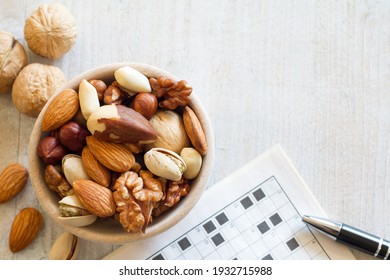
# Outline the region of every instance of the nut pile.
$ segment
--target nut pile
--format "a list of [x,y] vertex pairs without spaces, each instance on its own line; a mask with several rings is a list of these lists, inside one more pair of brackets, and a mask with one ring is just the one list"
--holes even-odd
[[147,77],[133,68],[126,66],[115,70],[113,83],[108,84],[101,80],[82,80],[77,91],[70,89],[66,89],[57,95],[49,104],[42,120],[43,137],[38,144],[37,153],[45,165],[45,180],[49,188],[58,194],[60,219],[74,226],[84,226],[89,225],[102,218],[115,217],[127,232],[134,233],[144,232],[152,219],[175,207],[180,200],[190,192],[192,180],[197,177],[202,165],[202,158],[207,152],[207,144],[205,135],[198,117],[189,105],[189,99],[192,89],[185,80],[177,81],[163,77]]

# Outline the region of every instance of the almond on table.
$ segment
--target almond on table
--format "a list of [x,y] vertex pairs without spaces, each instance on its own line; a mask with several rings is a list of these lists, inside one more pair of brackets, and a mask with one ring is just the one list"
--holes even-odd
[[22,250],[26,247],[33,241],[41,227],[43,222],[43,218],[39,211],[34,208],[24,208],[17,214],[12,224],[9,236],[9,247],[11,251],[15,253]]
[[1,172],[0,177],[0,204],[8,201],[14,197],[23,190],[27,182],[28,176],[28,172],[25,167],[18,163],[11,163]]

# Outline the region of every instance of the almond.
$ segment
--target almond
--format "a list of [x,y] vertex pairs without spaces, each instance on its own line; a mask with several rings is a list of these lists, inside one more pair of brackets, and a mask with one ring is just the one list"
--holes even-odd
[[79,108],[79,98],[77,92],[72,89],[66,89],[56,96],[54,98],[48,105],[48,107],[43,117],[42,124],[42,131],[48,131],[53,130],[58,128],[72,119],[76,114]]
[[17,195],[25,186],[28,178],[28,172],[25,167],[18,163],[12,163],[4,169],[0,175],[0,203],[6,202]]
[[122,144],[103,141],[98,139],[94,136],[87,136],[86,139],[87,145],[91,152],[99,162],[109,169],[116,172],[125,172],[129,170],[133,166],[135,162],[135,158],[133,154],[127,147]]
[[112,216],[115,212],[115,204],[112,192],[107,188],[100,185],[90,180],[81,179],[77,180],[73,183],[73,188],[76,194],[79,199],[84,205],[88,211],[95,215],[99,217],[107,217]]
[[188,106],[187,105],[184,109],[183,114],[183,119],[185,130],[191,142],[194,147],[201,155],[205,155],[207,152],[208,147],[205,135],[203,129],[199,120],[194,111]]
[[82,162],[85,170],[92,180],[105,187],[108,187],[111,181],[111,173],[109,169],[108,169],[99,162],[91,152],[87,145],[85,146],[82,151]]
[[12,252],[17,252],[23,249],[29,245],[33,241],[42,225],[43,218],[39,211],[33,208],[24,208],[17,214],[12,224],[9,237],[9,247]]

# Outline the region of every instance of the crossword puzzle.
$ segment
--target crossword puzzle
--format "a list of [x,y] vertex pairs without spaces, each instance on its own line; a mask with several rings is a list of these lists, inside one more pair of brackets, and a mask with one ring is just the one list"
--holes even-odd
[[308,227],[301,220],[301,216],[295,208],[275,177],[272,176],[245,194],[216,212],[188,231],[147,258],[155,260],[172,259],[236,259],[247,260],[260,259],[264,260],[281,259],[330,259]]

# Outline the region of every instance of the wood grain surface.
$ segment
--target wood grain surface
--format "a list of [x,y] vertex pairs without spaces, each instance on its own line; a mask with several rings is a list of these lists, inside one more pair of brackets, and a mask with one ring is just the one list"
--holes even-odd
[[[348,1],[327,1],[313,0],[291,1],[230,0],[216,1],[118,1],[52,1],[64,4],[76,18],[78,29],[77,41],[69,53],[56,60],[41,58],[29,51],[23,36],[24,20],[41,4],[48,1],[0,0],[0,29],[13,33],[26,48],[30,61],[59,66],[69,79],[93,67],[113,62],[130,61],[151,64],[164,69],[191,83],[198,97],[209,113],[215,136],[215,163],[210,186],[275,144],[280,143],[312,190],[329,217],[343,221],[384,237],[390,236],[390,2],[385,0]],[[0,259],[46,259],[52,244],[63,231],[44,214],[44,225],[38,236],[28,248],[14,255],[8,248],[8,235],[12,220],[18,211],[27,206],[40,208],[29,179],[26,189],[12,200],[0,205]],[[10,94],[0,95],[0,170],[16,160],[28,167],[27,151],[30,133],[35,120],[19,113],[13,105]],[[82,240],[79,259],[99,259],[117,247]],[[357,258],[370,259],[368,255],[357,253]]]

